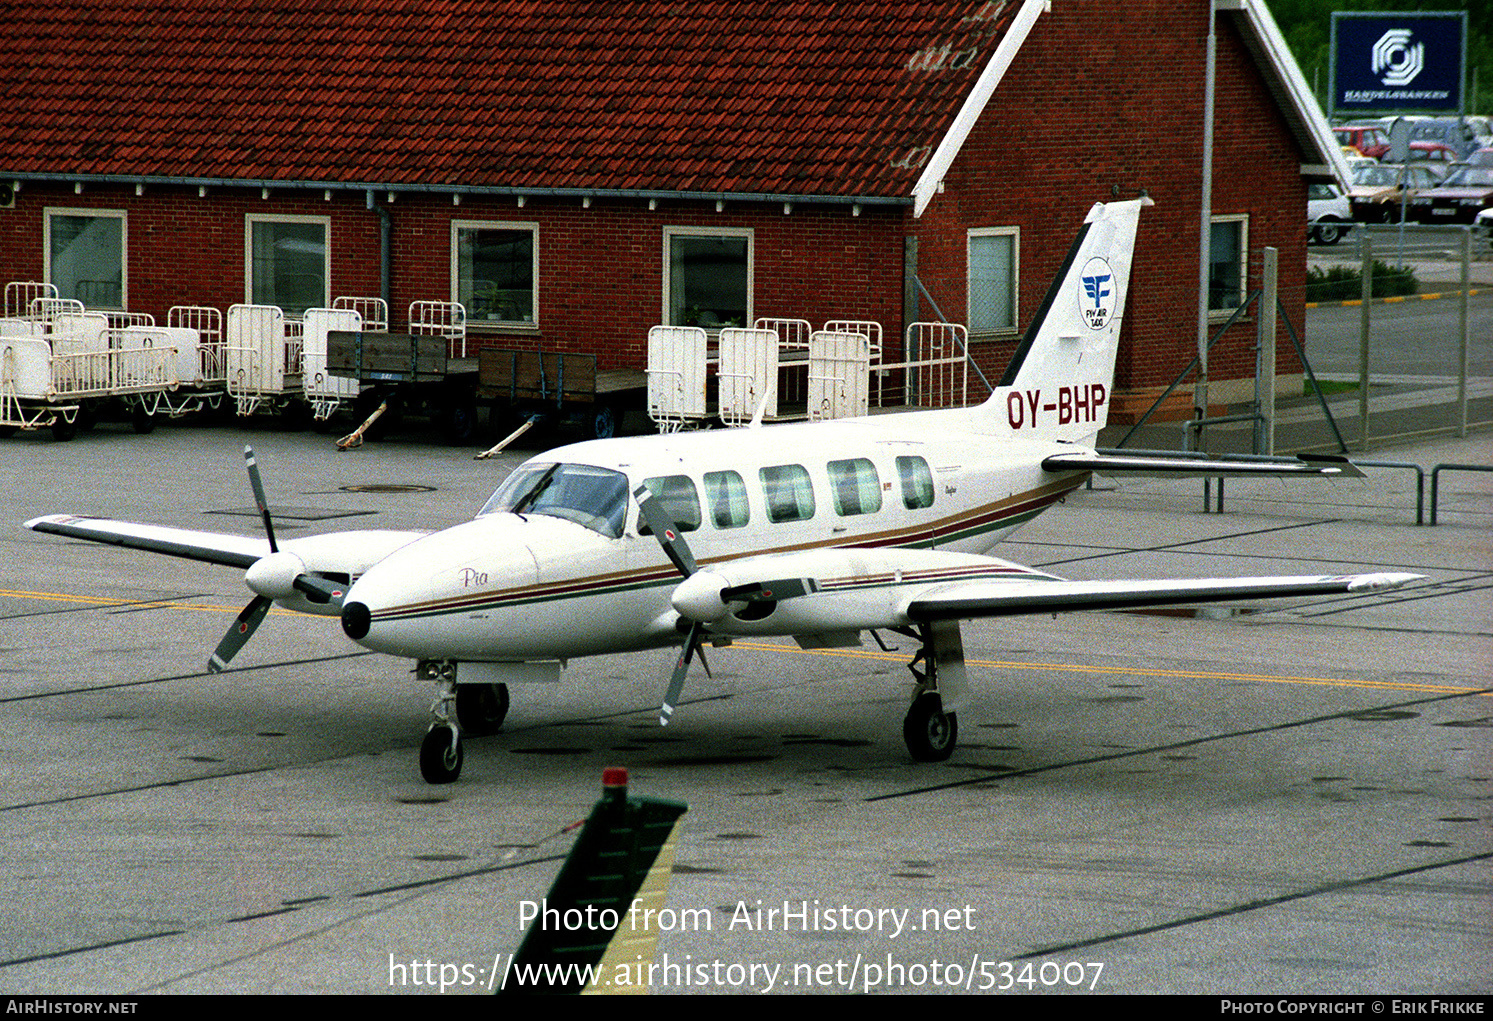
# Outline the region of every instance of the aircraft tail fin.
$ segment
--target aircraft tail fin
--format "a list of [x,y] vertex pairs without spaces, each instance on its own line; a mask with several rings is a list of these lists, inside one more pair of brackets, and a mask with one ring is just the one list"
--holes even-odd
[[1106,422],[1113,385],[1116,349],[1124,312],[1140,209],[1155,204],[1147,197],[1093,206],[1004,375],[984,407],[999,420],[1005,420],[1014,435],[1076,441],[1091,439]]
[[498,991],[509,994],[560,993],[648,993],[658,934],[658,914],[663,909],[672,870],[679,820],[688,808],[683,802],[628,795],[626,769],[614,767],[604,770],[602,798],[597,802],[527,932]]

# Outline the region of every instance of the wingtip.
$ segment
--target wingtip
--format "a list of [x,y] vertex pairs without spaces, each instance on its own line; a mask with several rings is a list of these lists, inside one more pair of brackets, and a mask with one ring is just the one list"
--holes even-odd
[[1424,580],[1424,575],[1409,573],[1382,572],[1360,576],[1349,583],[1348,590],[1349,592],[1380,591],[1399,588],[1419,580]]

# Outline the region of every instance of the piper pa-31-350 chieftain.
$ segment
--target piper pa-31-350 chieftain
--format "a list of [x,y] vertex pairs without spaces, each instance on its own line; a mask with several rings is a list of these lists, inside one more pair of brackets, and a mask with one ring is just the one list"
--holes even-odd
[[419,760],[426,780],[449,783],[461,771],[461,733],[496,730],[508,708],[507,682],[555,680],[568,659],[682,644],[664,699],[660,722],[669,722],[696,650],[743,636],[791,636],[805,647],[854,646],[868,630],[891,629],[921,643],[909,666],[916,680],[903,735],[914,759],[946,759],[957,742],[957,712],[967,692],[959,621],[978,617],[1364,591],[1401,585],[1415,576],[1385,574],[1197,580],[1071,581],[982,554],[1008,533],[1085,482],[1091,472],[1357,475],[1345,460],[1325,458],[1290,464],[1102,455],[1091,445],[1105,422],[1141,200],[1095,205],[1000,384],[982,405],[842,420],[584,442],[548,451],[513,470],[474,520],[433,534],[367,531],[310,536],[277,545],[252,452],[245,450],[268,540],[62,515],[31,520],[32,529],[239,567],[255,596],[214,653],[209,668],[222,669],[275,602],[296,610],[339,615],[346,635],[368,649],[417,661],[417,674],[441,686]]

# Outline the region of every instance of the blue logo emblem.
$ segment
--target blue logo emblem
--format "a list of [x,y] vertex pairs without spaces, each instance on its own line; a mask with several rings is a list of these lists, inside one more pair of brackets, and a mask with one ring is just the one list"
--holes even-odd
[[1087,261],[1080,274],[1079,310],[1087,327],[1093,330],[1102,329],[1108,325],[1114,313],[1114,275],[1108,263],[1103,259],[1095,257]]

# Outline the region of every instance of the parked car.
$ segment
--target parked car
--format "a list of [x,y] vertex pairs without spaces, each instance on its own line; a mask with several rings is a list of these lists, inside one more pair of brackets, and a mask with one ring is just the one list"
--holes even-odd
[[1424,223],[1473,224],[1481,210],[1493,208],[1493,167],[1478,167],[1463,165],[1449,176],[1438,186],[1415,195],[1410,201],[1408,216],[1413,220]]
[[1421,191],[1434,187],[1438,180],[1426,165],[1392,165],[1379,164],[1361,166],[1355,170],[1349,196],[1353,220],[1362,223],[1398,222],[1401,216],[1402,190],[1408,193],[1405,197],[1406,203]]
[[1466,161],[1469,165],[1481,167],[1493,167],[1493,147],[1485,147],[1477,150],[1470,155]]
[[1320,244],[1329,245],[1335,244],[1352,228],[1352,214],[1351,205],[1345,192],[1335,184],[1310,184],[1308,190],[1307,214],[1308,218],[1308,239]]
[[1423,141],[1413,141],[1409,143],[1408,162],[1422,164],[1428,167],[1442,179],[1450,172],[1454,164],[1461,162],[1461,156],[1458,150],[1443,143]]
[[1381,158],[1389,149],[1389,134],[1379,125],[1367,125],[1347,125],[1333,128],[1333,132],[1341,145],[1354,147],[1362,155],[1377,159]]
[[1474,220],[1473,229],[1474,237],[1481,240],[1481,245],[1493,253],[1493,209],[1483,209]]

